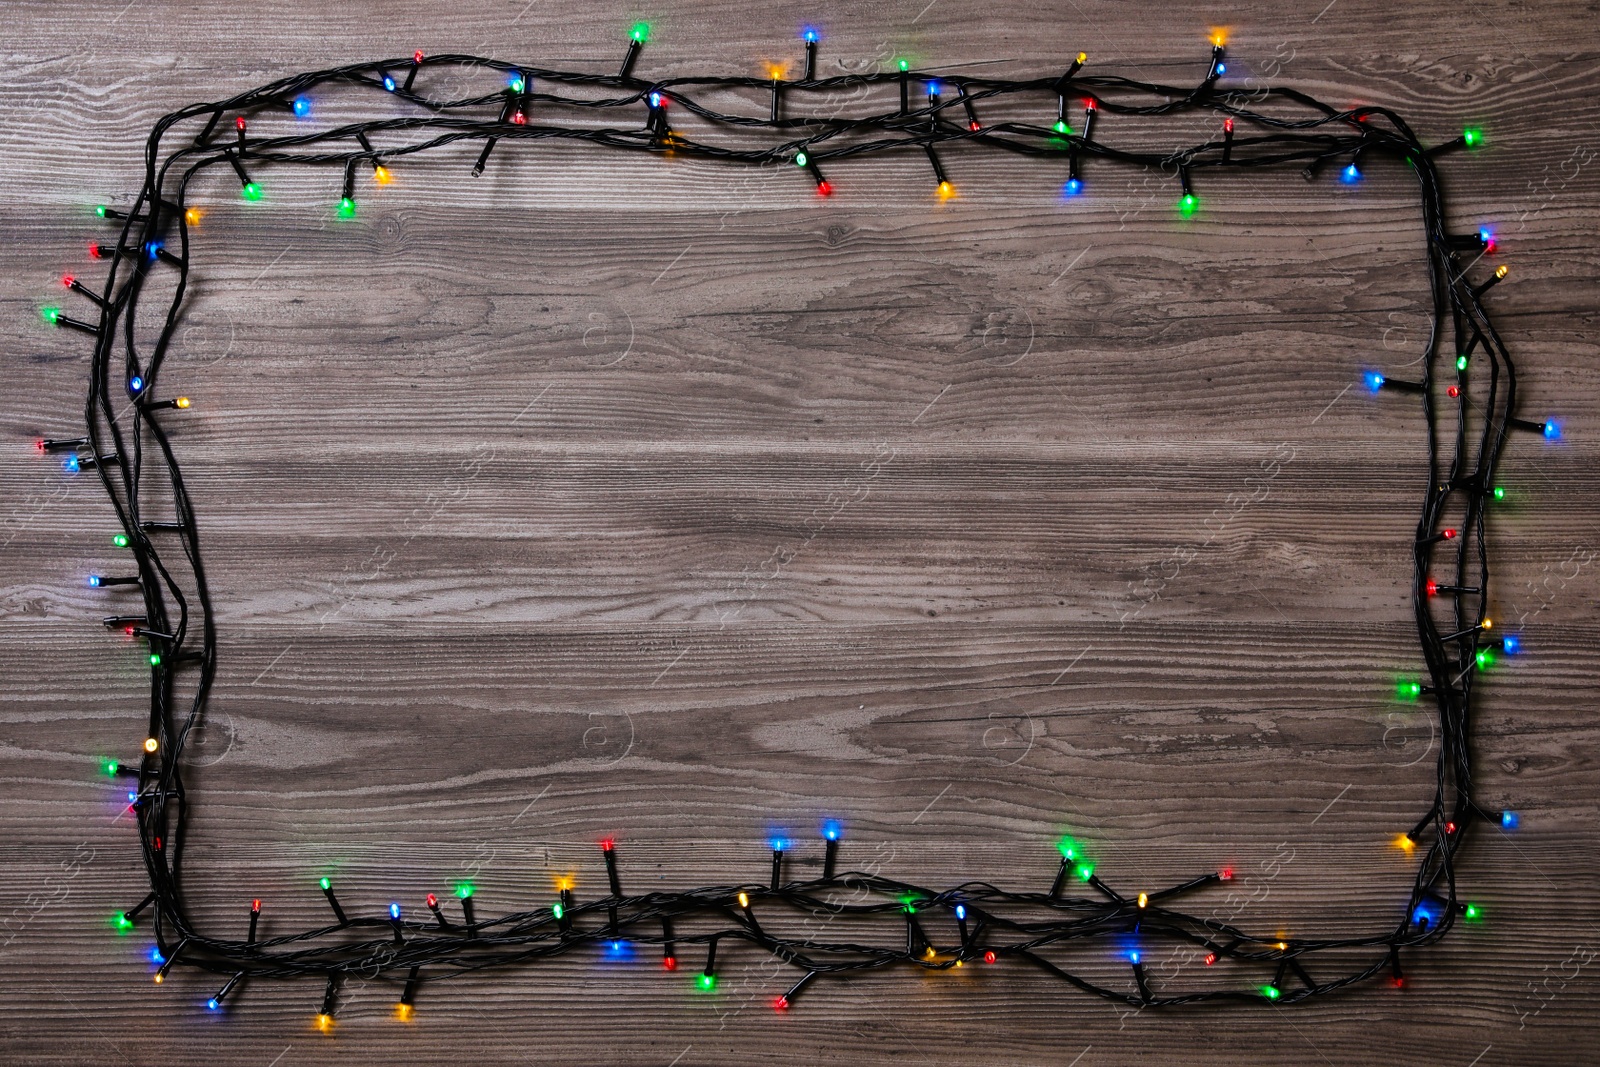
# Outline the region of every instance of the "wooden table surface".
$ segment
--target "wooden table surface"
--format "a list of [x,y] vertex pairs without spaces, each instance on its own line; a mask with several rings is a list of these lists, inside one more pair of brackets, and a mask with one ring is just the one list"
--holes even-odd
[[[1600,71],[1593,5],[1342,1],[1297,5],[909,2],[860,5],[456,3],[9,2],[0,18],[0,299],[8,326],[0,407],[0,824],[3,828],[0,1061],[23,1064],[596,1063],[1497,1064],[1597,1062],[1597,767],[1600,380],[1595,349]],[[145,893],[135,837],[95,759],[137,751],[148,698],[137,647],[99,626],[116,602],[82,577],[112,565],[112,514],[97,481],[34,455],[30,440],[80,431],[88,347],[38,319],[64,269],[98,279],[84,242],[107,232],[87,207],[137,190],[145,133],[162,113],[304,70],[427,49],[611,70],[636,17],[655,24],[640,73],[753,72],[797,56],[801,22],[823,26],[822,72],[870,69],[904,53],[924,68],[1037,76],[1084,48],[1095,69],[1189,84],[1203,75],[1208,26],[1229,24],[1231,76],[1399,110],[1429,142],[1481,124],[1488,145],[1443,161],[1453,228],[1493,225],[1511,275],[1488,300],[1517,363],[1525,417],[1564,419],[1564,441],[1514,436],[1499,473],[1512,498],[1489,522],[1495,616],[1527,649],[1483,680],[1475,707],[1478,798],[1523,813],[1515,835],[1479,827],[1459,874],[1486,919],[1409,958],[1406,990],[1378,981],[1294,1007],[1219,1005],[1133,1014],[1016,966],[932,977],[900,970],[817,986],[786,1016],[768,1007],[785,982],[733,952],[714,997],[647,960],[609,967],[586,958],[429,985],[409,1026],[391,1018],[392,989],[352,984],[331,1037],[312,1030],[320,984],[255,982],[222,1018],[204,1011],[210,977],[182,971],[153,986],[147,925],[119,938],[107,919]],[[1230,864],[1239,872],[1238,924],[1269,933],[1355,935],[1394,927],[1413,868],[1391,841],[1427,807],[1438,733],[1426,706],[1393,702],[1394,675],[1419,669],[1406,562],[1426,471],[1415,409],[1355,386],[1364,368],[1414,374],[1429,312],[1414,184],[1400,166],[1375,164],[1357,188],[1284,170],[1206,178],[1200,215],[1180,224],[1169,178],[1091,165],[1088,195],[1063,203],[1052,167],[950,150],[957,198],[940,204],[922,160],[890,156],[835,164],[825,203],[792,171],[629,156],[572,146],[503,147],[476,181],[469,146],[403,162],[349,225],[332,221],[337,174],[264,170],[264,202],[244,205],[223,175],[200,183],[194,293],[162,381],[196,400],[174,433],[197,513],[219,621],[219,678],[188,777],[196,809],[184,876],[196,922],[227,930],[261,897],[269,931],[323,920],[317,877],[334,871],[346,906],[373,910],[472,877],[485,912],[538,906],[562,874],[603,892],[596,839],[615,834],[630,889],[761,879],[773,828],[814,865],[821,818],[845,822],[844,863],[938,886],[981,877],[1012,888],[1047,889],[1060,832],[1086,840],[1106,881],[1131,893]],[[1150,146],[1200,128],[1188,118],[1125,131]],[[1194,976],[1156,959],[1152,980],[1175,989]]]

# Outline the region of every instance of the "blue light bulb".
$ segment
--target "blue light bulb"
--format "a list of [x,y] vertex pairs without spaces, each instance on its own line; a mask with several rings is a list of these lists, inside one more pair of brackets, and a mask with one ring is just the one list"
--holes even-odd
[[1384,376],[1380,373],[1372,371],[1365,374],[1365,380],[1368,387],[1371,391],[1375,393],[1381,389],[1385,381]]
[[1546,421],[1543,425],[1543,434],[1546,439],[1551,440],[1558,440],[1561,436],[1561,429],[1559,424],[1553,421]]
[[1217,74],[1220,75],[1225,74],[1227,70],[1226,64],[1220,62],[1217,66]]
[[396,84],[392,76],[385,74],[383,81],[384,88],[388,91],[394,92]]
[[805,41],[814,43],[820,39],[820,33],[815,27],[807,26],[802,29],[802,37]]
[[1140,963],[1140,955],[1137,950],[1129,951],[1129,959],[1131,963],[1136,964]]
[[830,841],[835,841],[839,839],[841,834],[841,827],[839,822],[835,820],[828,820],[823,825],[823,834],[826,839]]
[[140,376],[136,375],[129,378],[128,385],[130,392],[138,392],[142,390],[144,383],[144,379]]
[[1358,166],[1353,162],[1345,167],[1341,174],[1341,180],[1347,183],[1353,183],[1359,181],[1362,176]]
[[101,577],[97,575],[90,575],[87,580],[90,587],[101,587]]
[[1082,191],[1082,181],[1075,177],[1070,179],[1063,185],[1063,195],[1068,196],[1076,196]]
[[1413,921],[1419,924],[1427,922],[1431,924],[1433,917],[1430,911],[1426,907],[1418,905],[1413,914]]
[[927,93],[931,96],[936,96],[940,94],[940,83],[935,80],[927,81]]
[[152,962],[159,964],[165,962],[164,957],[161,952],[159,946],[151,948],[150,958]]
[[299,96],[294,99],[292,105],[294,114],[300,118],[304,118],[310,115],[312,108],[312,103],[309,97],[303,96]]
[[1482,243],[1487,244],[1491,243],[1493,236],[1491,231],[1486,227],[1482,227],[1478,232],[1479,239]]
[[963,904],[958,904],[954,909],[957,920],[965,920],[966,916],[966,910]]
[[208,1009],[215,1011],[220,1007],[219,1001],[215,998],[211,998],[207,1003]]
[[137,795],[136,791],[129,791],[127,795],[128,801],[131,804],[135,802],[137,798]]
[[1518,637],[1509,635],[1502,639],[1502,649],[1508,654],[1514,655],[1518,653],[1520,646],[1520,642]]
[[769,841],[769,845],[773,851],[786,851],[788,843],[783,837],[773,836]]
[[1514,811],[1510,810],[1506,810],[1501,813],[1501,819],[1502,827],[1506,829],[1516,829],[1519,823],[1519,815]]
[[80,469],[80,463],[77,455],[70,455],[63,460],[62,466],[65,471],[71,473],[77,473]]
[[399,920],[401,916],[401,906],[397,903],[391,903],[389,910],[390,916],[392,920]]
[[649,95],[649,104],[651,108],[661,108],[662,98],[660,92],[652,91]]

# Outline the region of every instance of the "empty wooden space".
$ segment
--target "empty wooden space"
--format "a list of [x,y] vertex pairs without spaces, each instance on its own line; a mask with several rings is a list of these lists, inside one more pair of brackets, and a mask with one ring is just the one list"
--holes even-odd
[[[27,1064],[594,1063],[1417,1063],[1493,1065],[1592,1061],[1596,1031],[1596,599],[1600,561],[1595,320],[1600,65],[1591,6],[1448,4],[1034,5],[914,0],[853,10],[706,2],[645,9],[551,3],[117,4],[8,2],[0,87],[0,296],[8,328],[0,406],[0,823],[3,827],[0,1060]],[[1486,918],[1409,959],[1406,990],[1377,981],[1295,1007],[1216,1005],[1133,1014],[1020,967],[930,975],[899,969],[816,986],[785,1016],[769,1008],[787,978],[731,952],[715,997],[647,958],[605,965],[588,956],[428,985],[409,1025],[391,1017],[392,988],[352,983],[333,1036],[311,1029],[321,984],[255,982],[222,1017],[204,1011],[209,975],[151,983],[147,928],[119,938],[106,920],[145,892],[136,839],[95,759],[129,755],[142,739],[149,680],[137,647],[99,625],[119,602],[82,578],[109,565],[113,515],[96,480],[33,454],[32,438],[80,432],[88,346],[38,319],[63,269],[99,277],[83,246],[106,229],[86,207],[138,189],[145,135],[162,114],[292,73],[424,48],[609,70],[637,17],[655,24],[641,74],[747,71],[798,58],[801,23],[823,25],[822,73],[873,68],[905,53],[924,68],[1033,76],[1086,49],[1096,69],[1187,85],[1203,77],[1209,26],[1229,25],[1232,76],[1396,109],[1431,143],[1481,124],[1489,143],[1443,162],[1453,229],[1492,225],[1511,275],[1488,300],[1517,364],[1523,416],[1563,418],[1564,441],[1513,438],[1499,475],[1511,498],[1489,521],[1496,617],[1528,650],[1484,679],[1474,707],[1477,795],[1523,813],[1515,835],[1478,827],[1459,878]],[[1430,314],[1414,178],[1399,164],[1374,164],[1357,188],[1285,168],[1206,178],[1199,215],[1180,221],[1170,177],[1090,164],[1087,194],[1064,202],[1059,166],[952,148],[945,160],[959,195],[941,203],[921,156],[836,162],[827,201],[799,173],[559,146],[505,146],[475,180],[471,145],[396,163],[391,186],[361,184],[359,217],[337,221],[338,170],[263,170],[263,202],[243,203],[230,175],[200,179],[193,292],[162,382],[196,404],[171,426],[196,509],[219,622],[219,677],[187,780],[196,803],[184,871],[188,907],[202,927],[242,927],[253,897],[285,931],[325,917],[315,879],[336,871],[346,906],[371,910],[472,878],[486,912],[537,907],[562,875],[603,893],[598,838],[614,835],[629,889],[762,879],[770,831],[795,838],[797,871],[820,865],[819,821],[844,821],[843,862],[926,884],[1048,889],[1061,832],[1087,841],[1106,881],[1130,893],[1232,865],[1245,928],[1308,935],[1374,933],[1396,925],[1414,869],[1393,844],[1432,793],[1437,729],[1426,706],[1395,703],[1394,676],[1421,671],[1409,600],[1409,549],[1427,471],[1415,406],[1361,388],[1362,371],[1415,372]],[[1191,141],[1200,118],[1128,125],[1140,144]],[[1176,960],[1153,960],[1153,982],[1209,982]]]

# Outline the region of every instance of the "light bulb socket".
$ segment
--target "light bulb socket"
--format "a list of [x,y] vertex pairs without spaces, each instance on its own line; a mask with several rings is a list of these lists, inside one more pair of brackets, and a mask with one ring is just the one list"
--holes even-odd
[[631,80],[632,72],[643,46],[643,42],[634,37],[630,42],[619,71],[619,79],[626,81]]

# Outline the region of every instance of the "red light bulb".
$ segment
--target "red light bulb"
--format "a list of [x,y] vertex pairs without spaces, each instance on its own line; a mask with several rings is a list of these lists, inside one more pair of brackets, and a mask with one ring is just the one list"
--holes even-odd
[[780,1012],[786,1010],[789,1006],[788,997],[780,995],[774,999],[773,1003],[774,1009]]
[[62,275],[61,281],[63,286],[69,288],[72,286],[75,279],[73,275],[68,273]]
[[1429,579],[1426,584],[1426,589],[1427,595],[1432,596],[1437,595],[1438,588],[1436,580]]
[[1092,98],[1085,98],[1083,101],[1083,105],[1086,110],[1092,111],[1097,109],[1097,102]]
[[820,195],[825,197],[830,196],[833,190],[831,184],[825,180],[817,184],[817,190]]
[[665,969],[669,971],[675,971],[677,966],[677,961],[675,957],[667,956],[663,961]]
[[45,440],[42,438],[35,440],[35,450],[41,453],[46,452]]
[[90,257],[96,259],[102,259],[104,254],[101,245],[95,242],[90,242],[88,246]]
[[242,115],[236,117],[235,121],[236,129],[242,132],[246,130],[247,126],[246,120]]
[[969,129],[974,132],[978,132],[981,128],[980,124],[975,119],[969,123]]
[[984,957],[985,962],[992,964],[996,962],[996,954],[991,950],[985,952]]
[[1230,117],[1225,119],[1224,128],[1225,132],[1232,133],[1234,129],[1234,120]]
[[1231,867],[1222,868],[1218,873],[1219,879],[1223,881],[1230,881],[1233,877],[1233,871]]
[[435,894],[429,893],[426,898],[427,905],[430,909],[437,906],[437,898]]
[[1457,829],[1457,825],[1453,822],[1447,822],[1445,827],[1447,835],[1454,835]]
[[614,846],[614,839],[609,837],[599,841],[600,846],[603,850],[608,852],[613,850]]
[[521,125],[526,124],[526,117],[521,111],[517,111],[513,116],[511,121],[515,124]]
[[1459,386],[1452,385],[1447,388],[1448,395],[1452,398],[1457,398],[1460,394]]
[[1453,539],[1456,535],[1457,531],[1453,529],[1444,529],[1442,533],[1443,538],[1447,540]]
[[413,59],[414,63],[420,64],[424,58],[424,54],[423,50],[419,49],[413,53]]
[[1211,966],[1215,963],[1217,958],[1215,953],[1208,953],[1204,961],[1207,966]]

